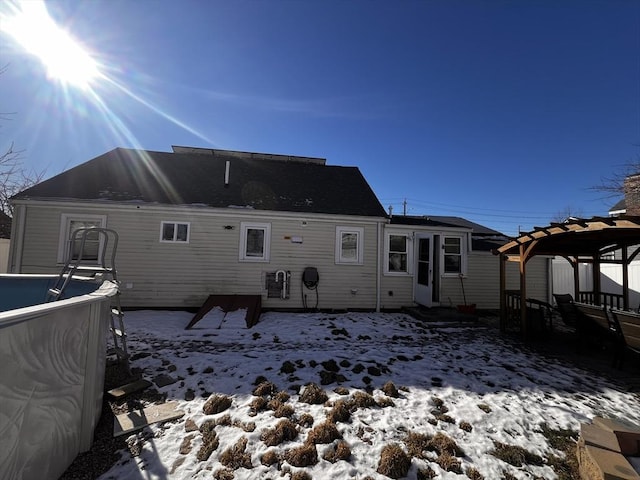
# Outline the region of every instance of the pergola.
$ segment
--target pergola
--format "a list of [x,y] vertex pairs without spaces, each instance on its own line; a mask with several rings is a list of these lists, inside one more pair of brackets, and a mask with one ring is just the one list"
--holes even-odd
[[[616,217],[595,217],[588,219],[571,219],[563,223],[553,223],[545,227],[537,227],[532,231],[521,235],[498,248],[494,253],[500,256],[500,324],[502,330],[506,329],[507,315],[506,272],[506,261],[519,262],[520,290],[520,323],[523,335],[528,336],[526,280],[526,267],[528,260],[537,255],[561,256],[568,260],[573,268],[576,297],[580,291],[578,264],[583,263],[591,264],[593,269],[593,303],[600,306],[602,297],[600,277],[600,264],[605,263],[616,263],[622,265],[622,308],[629,310],[629,283],[628,266],[640,252],[640,216],[623,215]],[[619,255],[610,255],[619,250]]]

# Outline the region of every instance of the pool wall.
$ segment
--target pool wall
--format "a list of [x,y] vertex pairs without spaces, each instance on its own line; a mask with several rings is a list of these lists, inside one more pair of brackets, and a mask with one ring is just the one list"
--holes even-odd
[[[93,442],[93,432],[101,413],[106,359],[106,342],[112,297],[118,292],[117,285],[105,280],[95,291],[67,299],[0,312],[0,479],[58,479],[80,452],[88,450]],[[31,282],[44,283],[44,278],[32,278]],[[0,276],[0,289],[5,279]],[[32,289],[24,283],[25,289]]]

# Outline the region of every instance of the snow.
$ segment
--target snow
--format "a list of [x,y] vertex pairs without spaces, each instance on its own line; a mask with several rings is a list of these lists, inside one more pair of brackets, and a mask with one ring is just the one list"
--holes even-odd
[[[482,326],[426,327],[403,313],[294,314],[269,312],[262,315],[258,324],[250,329],[244,328],[244,311],[226,313],[216,308],[191,330],[183,330],[194,315],[187,312],[137,311],[125,314],[132,367],[141,368],[148,379],[165,372],[180,380],[157,390],[167,394],[167,401],[176,400],[186,415],[180,420],[148,427],[127,440],[143,442],[141,454],[133,458],[127,449],[120,460],[101,479],[137,478],[210,479],[222,466],[219,455],[245,436],[253,467],[234,470],[235,479],[280,478],[276,465],[264,466],[259,460],[268,449],[280,452],[302,445],[310,428],[300,426],[298,438],[270,448],[260,440],[261,432],[280,422],[269,409],[250,416],[256,377],[263,376],[292,395],[286,403],[294,407],[297,418],[305,412],[313,415],[315,426],[323,422],[331,407],[324,405],[311,405],[297,401],[304,385],[313,382],[320,385],[321,362],[336,361],[350,394],[365,390],[368,381],[375,399],[386,397],[380,388],[390,380],[400,389],[400,397],[392,399],[395,406],[357,409],[349,422],[337,422],[338,429],[351,449],[351,459],[332,463],[321,458],[329,445],[317,445],[319,461],[316,465],[302,468],[290,466],[291,471],[305,470],[313,478],[388,478],[376,472],[382,447],[394,442],[402,446],[408,431],[431,435],[443,431],[463,449],[462,471],[473,467],[487,479],[501,479],[507,471],[516,478],[557,478],[549,466],[511,466],[490,454],[495,441],[519,446],[544,457],[561,454],[550,447],[540,428],[545,423],[551,428],[579,430],[580,423],[589,422],[594,416],[617,417],[640,423],[640,403],[637,396],[594,374],[534,354],[499,336],[495,330]],[[220,444],[207,461],[197,461],[196,454],[202,443],[200,432],[185,432],[185,423],[189,418],[197,424],[229,414],[234,421],[256,423],[255,431],[247,432],[236,426],[215,426]],[[448,473],[432,460],[413,458],[407,478],[416,479],[418,469],[430,466],[441,479],[468,478],[463,474]],[[203,404],[213,393],[232,397],[230,409],[215,415],[204,415]],[[454,423],[434,419],[434,398],[442,401]],[[338,384],[321,385],[331,401],[349,398],[333,392]],[[178,451],[186,436],[193,434],[191,451],[185,455]],[[296,369],[292,374],[280,371],[285,360],[293,363]],[[460,422],[469,422],[472,431],[461,430]],[[196,398],[186,402],[185,395],[190,388]],[[358,363],[365,369],[357,374],[353,370]]]

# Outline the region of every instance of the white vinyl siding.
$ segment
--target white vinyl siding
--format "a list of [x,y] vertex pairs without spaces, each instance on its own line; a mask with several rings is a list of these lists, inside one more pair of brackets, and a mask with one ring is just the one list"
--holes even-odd
[[[126,307],[199,307],[211,294],[261,294],[263,308],[302,308],[302,271],[309,266],[317,267],[320,279],[318,286],[319,308],[375,309],[376,305],[375,279],[378,263],[377,223],[384,219],[373,221],[361,218],[354,222],[352,218],[309,215],[305,217],[219,210],[210,212],[201,209],[165,208],[131,205],[119,205],[108,209],[108,226],[120,234],[116,262],[122,293],[122,305]],[[59,273],[59,267],[55,264],[57,244],[50,239],[58,235],[60,211],[73,209],[54,205],[24,205],[26,241],[22,253],[22,263],[16,267],[24,273]],[[270,263],[239,261],[241,224],[271,224]],[[348,268],[334,263],[336,225],[344,225],[347,220],[362,231],[362,265],[358,268]],[[172,243],[158,242],[160,222],[177,218],[190,224],[189,243],[178,248]],[[266,298],[265,275],[280,269],[291,270],[291,299]],[[78,207],[78,211],[94,214],[105,213],[107,209],[100,210]],[[309,302],[315,303],[315,292],[306,291]]]

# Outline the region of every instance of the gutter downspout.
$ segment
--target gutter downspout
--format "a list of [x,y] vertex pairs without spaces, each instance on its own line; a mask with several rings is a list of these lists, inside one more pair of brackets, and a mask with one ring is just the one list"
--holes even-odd
[[378,256],[377,254],[376,277],[376,312],[380,312],[381,306],[381,290],[382,268],[382,258],[384,255],[382,238],[383,234],[383,223],[378,221],[377,226],[377,248]]

